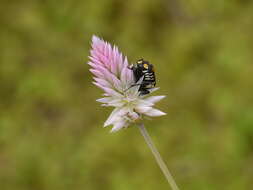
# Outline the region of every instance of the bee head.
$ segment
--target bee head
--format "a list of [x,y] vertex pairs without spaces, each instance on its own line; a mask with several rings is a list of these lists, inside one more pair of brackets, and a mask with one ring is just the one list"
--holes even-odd
[[142,69],[143,70],[148,70],[153,71],[153,65],[149,63],[150,62],[143,60],[145,59],[139,59],[136,63],[138,68]]

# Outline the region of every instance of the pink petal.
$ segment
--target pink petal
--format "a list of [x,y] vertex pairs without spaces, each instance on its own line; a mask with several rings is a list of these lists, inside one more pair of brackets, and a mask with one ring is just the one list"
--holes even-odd
[[110,69],[110,62],[108,58],[106,56],[102,55],[99,57],[102,63],[104,63],[104,64],[107,69]]
[[118,97],[122,97],[122,95],[114,90],[110,88],[104,87],[103,86],[103,90],[109,95]]
[[95,44],[99,43],[101,40],[95,35],[93,35],[92,38],[92,43]]
[[97,67],[95,66],[97,65],[92,62],[90,62],[86,63],[92,67]]
[[101,73],[102,73],[105,78],[109,73],[110,75],[110,72],[104,67],[100,65],[95,65],[94,68],[95,69]]
[[128,68],[126,67],[124,67],[121,72],[121,74],[120,78],[122,82],[126,82],[128,78],[127,73]]
[[107,42],[106,41],[105,48],[105,56],[109,58],[111,53],[110,54],[112,47],[111,49],[111,45]]
[[105,79],[111,83],[113,83],[113,79],[112,79],[114,75],[109,71],[105,68],[99,65],[96,65],[96,66],[95,70],[102,74],[103,75],[99,78],[101,78]]
[[133,71],[127,68],[126,74],[126,78],[127,82],[132,83],[134,82]]
[[121,72],[123,68],[123,58],[121,53],[119,53],[119,55],[117,57],[117,61],[116,62],[118,66],[118,71]]
[[104,64],[95,57],[90,56],[88,57],[94,65],[101,65],[101,66]]
[[110,83],[103,79],[94,77],[94,80],[101,85],[105,87],[111,88],[112,86]]
[[[90,52],[91,56],[89,56],[90,62],[87,63],[93,68],[90,70],[96,77],[96,82],[101,86],[110,88],[112,87],[108,85],[111,84],[117,89],[120,91],[122,90],[122,82],[121,78],[123,79],[125,83],[132,81],[133,77],[132,71],[128,69],[127,68],[128,62],[126,57],[123,57],[122,53],[120,52],[116,46],[111,47],[110,43],[104,41],[96,36],[92,36],[92,49]],[[123,70],[125,71],[121,74],[122,76],[123,77],[119,76],[119,75]],[[107,89],[107,91],[111,91],[110,90]]]
[[125,56],[123,64],[123,67],[127,67],[128,65],[128,61],[126,56]]
[[122,87],[121,82],[118,78],[113,75],[111,75],[111,78],[113,82],[114,87],[119,90],[122,90]]
[[105,87],[99,83],[97,82],[92,82],[93,84],[105,91],[105,88],[107,87]]
[[97,82],[92,82],[92,83],[100,88],[106,92],[106,94],[111,95],[109,96],[122,97],[122,95],[114,90],[108,87],[104,86]]
[[101,78],[105,78],[104,77],[103,73],[102,73],[99,71],[95,69],[89,69],[91,73],[92,73],[96,76]]
[[112,58],[110,61],[110,66],[111,72],[115,74],[116,75],[118,75],[117,66],[117,65],[113,60]]

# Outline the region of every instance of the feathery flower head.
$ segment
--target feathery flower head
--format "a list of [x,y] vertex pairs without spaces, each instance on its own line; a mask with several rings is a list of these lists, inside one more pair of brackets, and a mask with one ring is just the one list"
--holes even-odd
[[[102,106],[110,106],[115,107],[109,117],[104,124],[104,127],[111,125],[113,125],[111,132],[114,132],[127,127],[132,123],[134,123],[140,120],[145,116],[150,116],[152,117],[165,115],[165,113],[153,108],[154,104],[164,98],[166,96],[154,96],[140,95],[139,89],[140,85],[133,86],[131,85],[136,84],[132,70],[128,68],[128,62],[127,57],[123,56],[116,46],[112,46],[107,42],[93,35],[89,59],[91,60],[88,63],[91,67],[90,71],[94,74],[94,81],[93,83],[104,91],[104,97],[96,101],[103,103]],[[149,90],[151,93],[159,88],[154,88]],[[139,83],[143,82],[141,78],[138,82]]]

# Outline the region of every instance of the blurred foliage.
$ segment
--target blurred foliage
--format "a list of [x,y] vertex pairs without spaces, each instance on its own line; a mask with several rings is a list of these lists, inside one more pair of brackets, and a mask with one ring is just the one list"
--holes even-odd
[[89,52],[91,35],[95,34],[119,46],[132,62],[142,57],[155,64],[158,84],[162,89],[156,94],[164,94],[168,97],[157,106],[169,115],[149,121],[145,124],[181,189],[224,190],[252,189],[253,169],[253,67],[252,63],[253,59],[253,2],[249,0],[208,0],[204,1],[190,0],[136,0],[121,1],[117,0],[97,1],[92,0],[74,1],[63,0],[59,1],[43,0],[0,0],[0,7],[0,142],[0,190],[53,190],[86,189],[90,190],[169,189],[168,185],[137,129],[133,127],[111,135],[108,130],[101,127],[111,110],[102,108],[94,100],[100,97],[101,91],[91,84],[92,78],[86,63]]

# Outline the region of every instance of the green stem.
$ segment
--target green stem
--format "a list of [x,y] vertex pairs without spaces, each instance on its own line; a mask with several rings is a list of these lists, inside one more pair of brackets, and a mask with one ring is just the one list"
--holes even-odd
[[176,183],[173,178],[166,165],[160,155],[152,140],[147,131],[144,125],[145,124],[139,124],[138,127],[146,142],[153,154],[159,166],[166,178],[172,189],[173,190],[179,190]]

